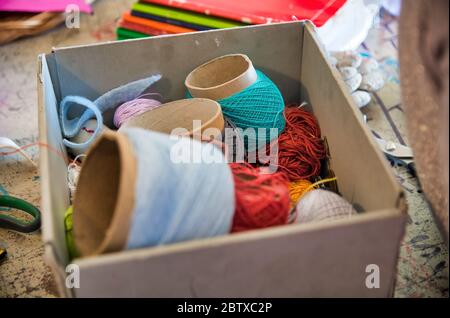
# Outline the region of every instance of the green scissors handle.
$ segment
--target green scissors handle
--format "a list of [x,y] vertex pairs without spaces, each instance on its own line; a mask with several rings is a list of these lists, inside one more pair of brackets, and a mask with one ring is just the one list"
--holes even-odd
[[4,228],[14,230],[19,232],[28,233],[35,231],[39,229],[41,225],[41,215],[39,209],[33,205],[21,199],[17,198],[7,195],[0,195],[0,207],[8,207],[20,210],[29,214],[35,218],[30,222],[24,221],[8,215],[0,214],[0,228]]

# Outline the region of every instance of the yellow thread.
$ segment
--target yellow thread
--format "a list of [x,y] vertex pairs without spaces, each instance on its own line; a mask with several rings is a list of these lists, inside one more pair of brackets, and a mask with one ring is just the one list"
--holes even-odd
[[292,204],[295,204],[305,192],[312,184],[312,183],[307,180],[298,180],[300,181],[291,182],[289,186],[289,193]]
[[303,193],[300,197],[299,200],[303,197],[303,195],[307,193],[309,191],[321,184],[330,182],[335,181],[338,179],[335,177],[332,178],[323,179],[319,181],[318,181],[313,184],[310,185]]
[[334,181],[338,179],[335,177],[331,178],[328,178],[320,180],[312,184],[312,183],[307,180],[301,180],[293,182],[290,183],[289,188],[289,193],[291,201],[291,208],[295,207],[296,205],[305,194],[320,185],[326,183]]

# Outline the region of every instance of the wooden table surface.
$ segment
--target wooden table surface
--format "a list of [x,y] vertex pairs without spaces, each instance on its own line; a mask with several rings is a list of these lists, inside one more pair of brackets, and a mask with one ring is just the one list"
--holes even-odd
[[[12,43],[0,46],[0,136],[12,138],[21,146],[30,145],[37,141],[38,135],[37,110],[36,75],[37,55],[57,47],[114,40],[117,21],[123,12],[129,9],[136,0],[99,0],[94,5],[95,14],[91,16],[82,15],[80,29],[68,29],[62,26],[38,36],[19,40]],[[423,196],[419,190],[417,181],[400,168],[393,170],[405,190],[408,199],[410,219],[399,257],[397,283],[395,293],[395,297],[448,297],[448,252],[440,236]],[[360,51],[375,57],[379,61],[387,82],[382,90],[374,94],[372,103],[362,111],[367,115],[369,126],[385,139],[407,144],[406,128],[400,99],[397,52],[397,20],[387,15],[382,15],[379,25],[373,29]],[[7,248],[9,257],[0,266],[0,297],[50,297],[57,296],[56,287],[49,269],[45,264],[43,258],[43,249],[40,233],[26,234],[0,229],[0,246]],[[38,170],[17,155],[0,156],[0,190],[5,190],[12,195],[23,198],[39,206],[40,202],[40,183]],[[39,152],[36,146],[31,146],[25,150],[37,161]]]

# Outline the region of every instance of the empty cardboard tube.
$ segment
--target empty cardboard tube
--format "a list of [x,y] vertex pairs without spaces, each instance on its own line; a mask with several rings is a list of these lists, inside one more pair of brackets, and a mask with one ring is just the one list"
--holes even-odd
[[243,54],[230,54],[212,60],[194,69],[187,77],[185,81],[185,85],[193,97],[213,99],[217,101],[228,97],[242,91],[257,81],[257,73],[249,57]]
[[82,167],[74,200],[73,227],[75,243],[81,256],[88,256],[123,250],[126,246],[135,199],[135,186],[137,174],[137,166],[132,145],[124,135],[107,130],[94,142],[90,149]]
[[[120,131],[125,128],[135,127],[170,134],[177,128],[181,128],[187,131],[186,135],[192,136],[207,133],[208,137],[215,139],[224,128],[224,118],[219,104],[213,100],[201,98],[195,98],[180,100],[164,104],[157,108],[146,112],[130,119],[123,124],[119,130]],[[201,121],[199,127],[194,127],[194,120]],[[216,133],[212,130],[206,130],[209,128],[216,128]]]

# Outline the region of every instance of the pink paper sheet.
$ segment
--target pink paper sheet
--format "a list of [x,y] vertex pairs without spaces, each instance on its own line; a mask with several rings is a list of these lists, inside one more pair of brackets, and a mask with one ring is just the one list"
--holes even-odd
[[0,0],[0,11],[14,12],[12,11],[21,12],[42,12],[46,11],[57,12],[64,12],[67,6],[73,4],[78,6],[81,12],[92,13],[92,10],[91,6],[86,4],[84,0]]

